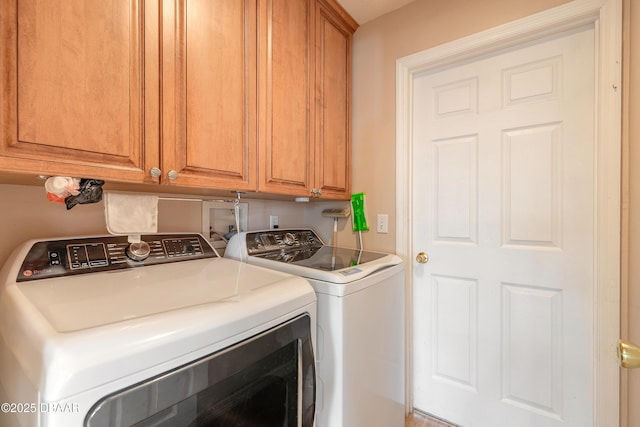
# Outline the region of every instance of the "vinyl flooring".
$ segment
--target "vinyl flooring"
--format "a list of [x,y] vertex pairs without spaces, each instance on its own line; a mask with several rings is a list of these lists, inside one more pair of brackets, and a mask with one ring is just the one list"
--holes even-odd
[[405,427],[456,427],[452,425],[442,421],[414,411],[414,412],[408,415],[405,421]]

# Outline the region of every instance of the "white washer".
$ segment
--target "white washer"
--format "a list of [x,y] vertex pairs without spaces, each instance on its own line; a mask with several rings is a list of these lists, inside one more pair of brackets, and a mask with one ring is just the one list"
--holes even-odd
[[[257,349],[284,343],[283,337],[291,337],[287,348],[292,354],[288,376],[298,378],[286,393],[289,404],[297,414],[287,415],[287,425],[304,425],[312,427],[315,395],[314,357],[311,342],[315,331],[316,297],[308,282],[298,277],[218,257],[201,235],[143,235],[150,248],[150,256],[141,262],[127,258],[127,239],[113,236],[27,242],[15,251],[0,274],[0,425],[29,427],[124,426],[139,422],[143,425],[187,425],[185,420],[196,419],[178,402],[200,399],[203,393],[228,379],[237,370],[263,362]],[[272,368],[272,377],[285,368]],[[233,369],[221,363],[226,356]],[[181,410],[184,418],[175,418]]]
[[318,376],[317,427],[404,427],[405,404],[404,387],[404,269],[400,258],[394,255],[327,246],[312,229],[280,229],[240,233],[231,239],[224,256],[303,277],[309,280],[316,292],[318,299],[317,369]]

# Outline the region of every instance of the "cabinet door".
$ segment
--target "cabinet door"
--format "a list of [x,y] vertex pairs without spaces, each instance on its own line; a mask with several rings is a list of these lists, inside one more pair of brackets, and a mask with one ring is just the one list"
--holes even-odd
[[[153,30],[153,5],[146,16],[143,0],[109,0],[90,2],[83,0],[2,0],[0,8],[0,97],[1,109],[0,142],[0,168],[6,170],[136,181],[144,180],[146,166],[145,153],[152,162],[157,160],[157,151],[151,147],[145,152],[145,145],[157,145],[157,120],[153,120],[154,104],[157,112],[157,93],[152,86],[145,95],[143,89],[145,51],[143,31],[146,19],[150,20],[149,31]],[[157,49],[151,43],[147,55],[150,74],[156,57]],[[149,115],[148,128],[145,132],[145,115]],[[150,34],[149,41],[156,35]]]
[[355,30],[332,9],[319,0],[318,4],[316,37],[316,69],[317,101],[315,128],[316,132],[315,145],[315,187],[321,191],[321,197],[344,199],[350,198],[351,184],[351,59],[352,34]]
[[179,0],[174,2],[164,2],[163,11],[163,141],[162,145],[164,182],[172,182],[166,179],[168,173],[177,173],[176,185],[227,189],[256,190],[257,110],[256,80],[257,76],[257,0]]
[[315,105],[313,40],[315,24],[315,2],[311,0],[261,0],[259,4],[261,29],[260,60],[260,101],[259,188],[260,192],[309,196],[312,187],[314,154],[313,147],[313,117]]

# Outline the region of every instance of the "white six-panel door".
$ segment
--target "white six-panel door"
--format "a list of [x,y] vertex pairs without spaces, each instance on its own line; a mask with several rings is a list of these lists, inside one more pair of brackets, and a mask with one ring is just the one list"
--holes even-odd
[[413,281],[414,305],[414,407],[467,427],[580,427],[593,425],[594,343],[594,251],[595,237],[594,142],[594,31],[591,25],[530,44],[517,46],[462,64],[422,74],[413,78],[411,139],[413,144],[413,254],[423,251],[429,255],[429,263],[415,266]]

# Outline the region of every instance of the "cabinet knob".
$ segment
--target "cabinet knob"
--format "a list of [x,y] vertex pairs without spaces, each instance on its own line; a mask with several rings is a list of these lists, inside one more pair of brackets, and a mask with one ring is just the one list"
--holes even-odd
[[170,170],[167,174],[167,178],[172,181],[176,180],[178,178],[179,174],[178,172],[174,170]]
[[160,169],[157,167],[152,167],[149,172],[151,177],[156,178],[160,177],[162,173],[161,169]]

